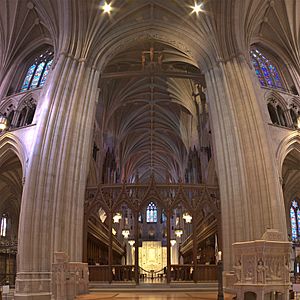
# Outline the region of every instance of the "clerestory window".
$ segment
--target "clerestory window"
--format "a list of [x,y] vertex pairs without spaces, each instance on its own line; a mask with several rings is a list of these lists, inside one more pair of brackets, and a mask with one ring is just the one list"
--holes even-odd
[[0,233],[1,237],[6,237],[7,233],[7,219],[6,215],[2,215],[0,227]]
[[284,86],[280,75],[277,68],[270,59],[269,59],[264,55],[257,49],[252,49],[250,52],[252,63],[255,69],[256,75],[261,85],[261,86],[279,89],[284,89]]
[[21,92],[43,86],[45,83],[53,61],[53,51],[49,50],[47,50],[42,54],[41,54],[37,57],[35,59],[33,63],[28,69],[22,85],[20,90]]

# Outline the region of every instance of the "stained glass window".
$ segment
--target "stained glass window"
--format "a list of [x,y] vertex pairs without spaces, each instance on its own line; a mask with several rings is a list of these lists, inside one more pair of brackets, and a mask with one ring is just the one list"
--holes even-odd
[[163,209],[161,217],[161,223],[165,223],[167,221],[167,217],[165,212]]
[[40,86],[43,86],[46,80],[48,74],[50,70],[53,60],[52,58],[47,64],[45,68],[40,82]]
[[293,208],[291,208],[290,211],[291,224],[292,234],[292,238],[293,240],[297,238],[297,230],[296,217],[295,212]]
[[4,237],[6,236],[7,224],[7,219],[5,215],[3,215],[1,219],[0,234],[3,238]]
[[29,68],[27,72],[21,88],[20,90],[21,92],[39,87],[44,85],[48,74],[51,68],[51,67],[53,60],[53,52],[49,50],[47,50],[42,54],[37,57],[34,62]]
[[300,210],[298,207],[297,212],[297,218],[298,232],[298,236],[300,236]]
[[298,202],[295,200],[293,200],[290,208],[290,212],[291,230],[292,240],[294,240],[300,237],[300,209],[298,206]]
[[36,64],[33,64],[28,70],[26,75],[22,86],[21,91],[24,91],[28,89],[33,75],[36,68]]
[[157,208],[155,204],[151,201],[148,206],[147,209],[146,213],[146,217],[147,223],[157,223]]
[[261,53],[258,49],[255,49],[250,51],[253,67],[254,65],[256,75],[261,85],[267,87],[283,89],[283,86],[281,78],[277,69],[275,65]]

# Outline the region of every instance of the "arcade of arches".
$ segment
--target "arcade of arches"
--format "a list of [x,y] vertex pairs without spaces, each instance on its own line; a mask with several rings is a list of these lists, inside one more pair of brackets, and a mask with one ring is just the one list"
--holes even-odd
[[[32,0],[16,1],[0,0],[0,284],[7,282],[14,287],[14,299],[74,299],[77,294],[87,292],[87,282],[101,284],[124,282],[133,285],[152,284],[213,283],[217,281],[217,266],[224,268],[224,286],[238,297],[268,299],[270,292],[277,299],[288,299],[289,267],[295,264],[294,280],[296,281],[300,251],[300,34],[300,2],[296,0],[209,0],[202,1],[158,0],[107,1],[93,0]],[[277,246],[276,255],[260,254],[252,247],[247,254],[241,242],[266,243],[266,248],[271,247],[270,238]],[[290,241],[294,247],[293,256],[289,257]]]

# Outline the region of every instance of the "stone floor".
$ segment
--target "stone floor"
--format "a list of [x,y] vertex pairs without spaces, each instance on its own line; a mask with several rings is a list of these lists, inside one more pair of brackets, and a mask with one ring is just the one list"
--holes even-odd
[[[194,299],[203,300],[217,300],[217,293],[211,292],[180,292],[176,291],[172,292],[159,292],[155,291],[153,292],[119,292],[121,293],[114,292],[110,292],[92,293],[88,295],[84,295],[77,297],[77,299],[86,300],[108,300],[112,299],[121,300],[172,300],[190,300]],[[225,295],[224,300],[231,300],[233,299],[232,295]]]

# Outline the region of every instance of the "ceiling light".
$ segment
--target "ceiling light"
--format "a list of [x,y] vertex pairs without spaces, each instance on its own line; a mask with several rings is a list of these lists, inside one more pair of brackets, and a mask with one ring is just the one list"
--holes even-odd
[[193,10],[192,13],[196,13],[197,15],[204,10],[202,9],[203,7],[203,3],[197,4],[196,2],[193,7],[192,6]]
[[170,241],[171,246],[174,246],[176,244],[176,240],[173,239],[171,240]]
[[133,240],[129,240],[128,242],[130,246],[133,246],[135,243],[135,241]]
[[122,218],[121,214],[120,213],[116,213],[113,217],[114,224],[115,223],[119,223],[119,222]]
[[112,8],[110,3],[105,2],[105,3],[102,7],[102,9],[104,13],[108,13],[109,14],[111,12]]
[[123,229],[122,232],[122,234],[126,240],[129,236],[130,234],[130,231],[127,229]]
[[183,215],[183,219],[184,219],[186,223],[191,223],[192,219],[192,216],[187,213],[184,213]]
[[174,230],[176,231],[174,232],[176,236],[176,237],[180,238],[183,233],[183,230],[179,228]]

